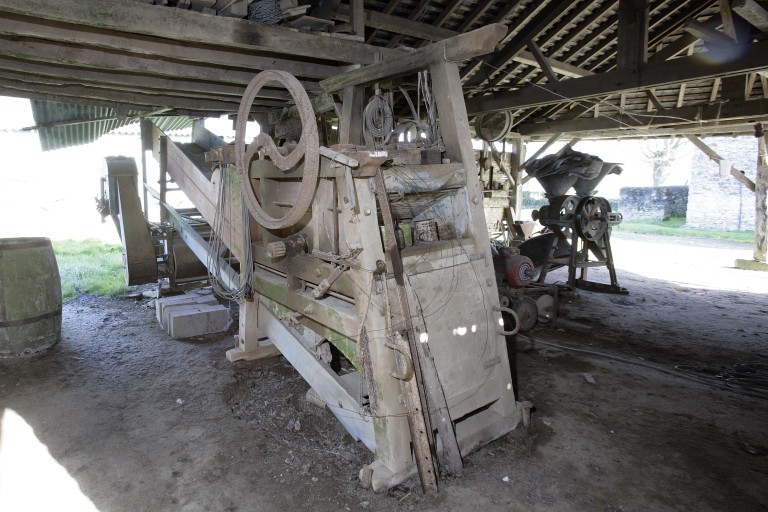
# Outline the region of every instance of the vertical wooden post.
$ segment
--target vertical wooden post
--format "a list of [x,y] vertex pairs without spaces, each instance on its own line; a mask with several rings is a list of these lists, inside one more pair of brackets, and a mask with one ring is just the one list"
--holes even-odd
[[363,124],[364,94],[364,86],[351,86],[344,88],[344,93],[342,111],[342,117],[339,121],[339,144],[353,144],[362,145],[364,141],[362,132]]
[[513,202],[512,206],[515,213],[515,220],[522,220],[523,194],[523,189],[522,178],[523,170],[521,166],[523,159],[524,144],[521,136],[515,136],[511,139],[510,148],[511,152],[509,158],[510,172],[514,180],[514,186],[512,198]]
[[142,180],[142,186],[143,210],[145,219],[149,218],[147,183],[147,168],[146,151],[152,149],[151,132],[152,134],[151,123],[148,119],[141,119],[140,124],[141,152]]
[[167,222],[168,216],[168,212],[163,206],[167,201],[167,185],[168,175],[167,170],[168,160],[167,145],[168,143],[167,136],[161,136],[159,140],[159,156],[160,176],[159,180],[160,210],[160,219],[161,223]]
[[363,0],[350,0],[352,29],[356,35],[363,38],[365,37],[365,20]]
[[766,139],[768,135],[765,135],[759,138],[759,153],[755,183],[756,208],[755,213],[755,223],[754,260],[765,263],[768,250],[768,240],[767,236],[768,222],[768,201],[767,197],[768,191],[768,152],[766,149]]

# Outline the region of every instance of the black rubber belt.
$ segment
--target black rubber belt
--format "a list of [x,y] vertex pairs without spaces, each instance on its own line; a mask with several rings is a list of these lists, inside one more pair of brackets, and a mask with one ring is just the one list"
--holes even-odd
[[13,327],[25,325],[33,323],[50,318],[56,316],[61,315],[63,309],[59,308],[53,311],[32,317],[22,319],[6,321],[0,321],[0,328]]

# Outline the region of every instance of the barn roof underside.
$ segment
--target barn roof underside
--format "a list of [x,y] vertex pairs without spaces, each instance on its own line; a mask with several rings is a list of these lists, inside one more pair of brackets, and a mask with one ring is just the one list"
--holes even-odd
[[[768,9],[754,0],[420,0],[364,0],[365,35],[354,35],[349,24],[359,1],[316,0],[303,16],[292,21],[303,29],[266,25],[236,17],[238,12],[221,0],[152,1],[148,0],[0,0],[0,94],[36,100],[36,123],[57,145],[92,140],[96,132],[142,117],[167,117],[166,123],[184,123],[179,119],[235,114],[244,88],[257,70],[282,69],[295,74],[319,105],[334,105],[319,86],[320,81],[375,62],[377,58],[395,59],[412,50],[489,24],[502,23],[509,31],[494,53],[461,63],[462,83],[470,116],[485,112],[507,111],[512,114],[512,130],[534,140],[558,135],[587,138],[653,137],[684,134],[717,135],[753,133],[753,124],[768,119]],[[276,112],[284,107],[289,95],[280,88],[265,88],[254,103],[253,114]]]

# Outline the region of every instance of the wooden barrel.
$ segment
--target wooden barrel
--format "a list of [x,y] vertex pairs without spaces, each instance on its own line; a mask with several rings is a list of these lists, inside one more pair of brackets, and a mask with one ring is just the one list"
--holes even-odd
[[34,353],[52,346],[60,339],[62,311],[61,281],[57,264],[50,239],[44,238],[10,238],[0,240],[0,356],[13,356]]

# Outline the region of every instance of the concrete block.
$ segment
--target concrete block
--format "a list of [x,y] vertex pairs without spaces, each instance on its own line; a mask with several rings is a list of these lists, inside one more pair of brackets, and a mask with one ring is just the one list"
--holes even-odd
[[206,295],[195,293],[181,295],[161,298],[155,301],[156,315],[158,322],[165,328],[167,327],[166,318],[166,313],[167,308],[185,305],[201,304],[214,305],[219,304],[216,298],[211,292]]
[[203,335],[222,331],[226,329],[229,323],[229,311],[226,307],[218,305],[194,304],[175,307],[168,309],[167,327],[168,332],[173,338],[177,339]]

